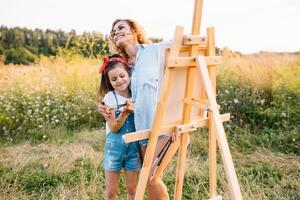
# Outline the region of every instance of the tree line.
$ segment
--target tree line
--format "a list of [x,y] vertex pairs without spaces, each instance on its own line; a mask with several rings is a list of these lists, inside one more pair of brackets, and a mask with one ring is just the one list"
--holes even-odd
[[28,64],[36,61],[38,57],[42,55],[47,56],[55,56],[60,54],[69,55],[79,54],[85,57],[92,57],[96,58],[105,54],[108,53],[108,43],[103,34],[95,32],[85,32],[82,34],[76,34],[75,30],[68,32],[60,30],[55,31],[49,29],[45,30],[37,29],[31,30],[31,29],[16,27],[12,28],[8,28],[4,26],[0,26],[0,59],[7,64],[11,63],[18,64]]

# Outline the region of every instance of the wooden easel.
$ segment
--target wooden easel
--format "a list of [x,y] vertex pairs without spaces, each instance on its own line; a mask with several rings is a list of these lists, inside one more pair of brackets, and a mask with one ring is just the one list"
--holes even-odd
[[[229,120],[231,114],[224,114],[220,115],[218,106],[216,100],[216,64],[221,63],[221,57],[215,56],[215,49],[214,28],[207,28],[207,37],[199,37],[203,0],[195,0],[193,23],[191,35],[183,35],[183,27],[177,26],[170,50],[166,55],[166,61],[164,78],[162,92],[159,98],[152,129],[128,134],[124,138],[125,142],[130,142],[140,140],[145,138],[149,138],[148,144],[139,180],[135,200],[142,200],[151,168],[152,161],[159,136],[167,133],[174,134],[177,140],[171,144],[162,162],[153,176],[160,176],[179,148],[176,176],[175,192],[174,195],[175,200],[180,200],[182,196],[182,192],[186,160],[187,148],[189,141],[189,133],[194,130],[201,127],[208,126],[209,132],[209,156],[210,200],[219,200],[223,198],[217,195],[217,180],[216,159],[217,143],[220,150],[232,199],[237,200],[242,200],[242,196],[237,178],[222,122]],[[183,105],[182,116],[179,121],[168,124],[163,123],[169,95],[173,80],[176,70],[186,68],[186,74],[184,94],[182,101]],[[197,73],[201,79],[200,96],[194,96],[195,82],[197,78]],[[194,106],[200,110],[196,115],[191,113]]]

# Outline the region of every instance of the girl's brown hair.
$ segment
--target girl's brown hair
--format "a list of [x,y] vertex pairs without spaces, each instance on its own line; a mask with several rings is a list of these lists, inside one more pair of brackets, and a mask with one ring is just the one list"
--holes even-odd
[[143,29],[138,23],[133,20],[129,19],[116,19],[112,24],[111,33],[108,39],[109,39],[109,46],[112,52],[114,53],[121,54],[127,61],[129,57],[124,49],[117,46],[113,39],[113,34],[112,36],[114,26],[119,22],[122,21],[126,22],[130,27],[132,32],[136,35],[138,43],[141,44],[148,44],[152,43],[150,39],[146,38],[146,36]]
[[[102,101],[102,99],[107,92],[114,90],[114,89],[112,86],[108,77],[108,72],[113,69],[117,67],[117,63],[118,64],[121,64],[130,76],[131,74],[129,68],[129,66],[124,64],[123,62],[115,61],[110,61],[107,66],[101,74],[101,79],[100,84],[97,95],[97,101],[100,102]],[[121,58],[125,59],[123,57],[117,54],[113,54],[112,56],[109,56],[109,58]],[[119,66],[121,65],[118,65]]]

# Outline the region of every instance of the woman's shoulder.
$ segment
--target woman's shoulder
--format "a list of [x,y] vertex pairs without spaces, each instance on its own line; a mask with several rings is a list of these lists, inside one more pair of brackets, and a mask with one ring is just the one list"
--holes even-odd
[[141,44],[141,47],[139,49],[139,54],[144,56],[141,57],[145,57],[146,55],[147,59],[149,57],[153,58],[153,56],[157,56],[159,54],[160,50],[159,44],[157,43],[154,43],[150,44]]
[[145,49],[155,49],[159,47],[159,43],[152,43],[150,44],[141,44],[141,47]]
[[171,42],[159,42],[161,43],[157,43],[159,47],[160,48],[164,49],[172,47],[171,46]]
[[156,42],[158,43],[144,44],[140,44],[145,47],[149,48],[153,47],[151,48],[164,47],[170,47],[171,46],[171,42]]
[[169,42],[158,42],[160,43],[144,44],[141,45],[143,49],[144,48],[146,51],[150,51],[159,52],[166,49],[171,47],[171,43]]

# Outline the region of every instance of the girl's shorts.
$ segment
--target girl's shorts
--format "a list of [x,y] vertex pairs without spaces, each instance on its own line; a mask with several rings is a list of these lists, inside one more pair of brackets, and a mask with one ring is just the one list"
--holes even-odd
[[104,169],[108,171],[119,171],[123,168],[126,170],[132,171],[136,171],[140,170],[141,166],[141,160],[138,145],[138,143],[136,142],[129,143],[127,144],[121,141],[119,141],[107,140],[105,144],[105,149],[103,163]]

